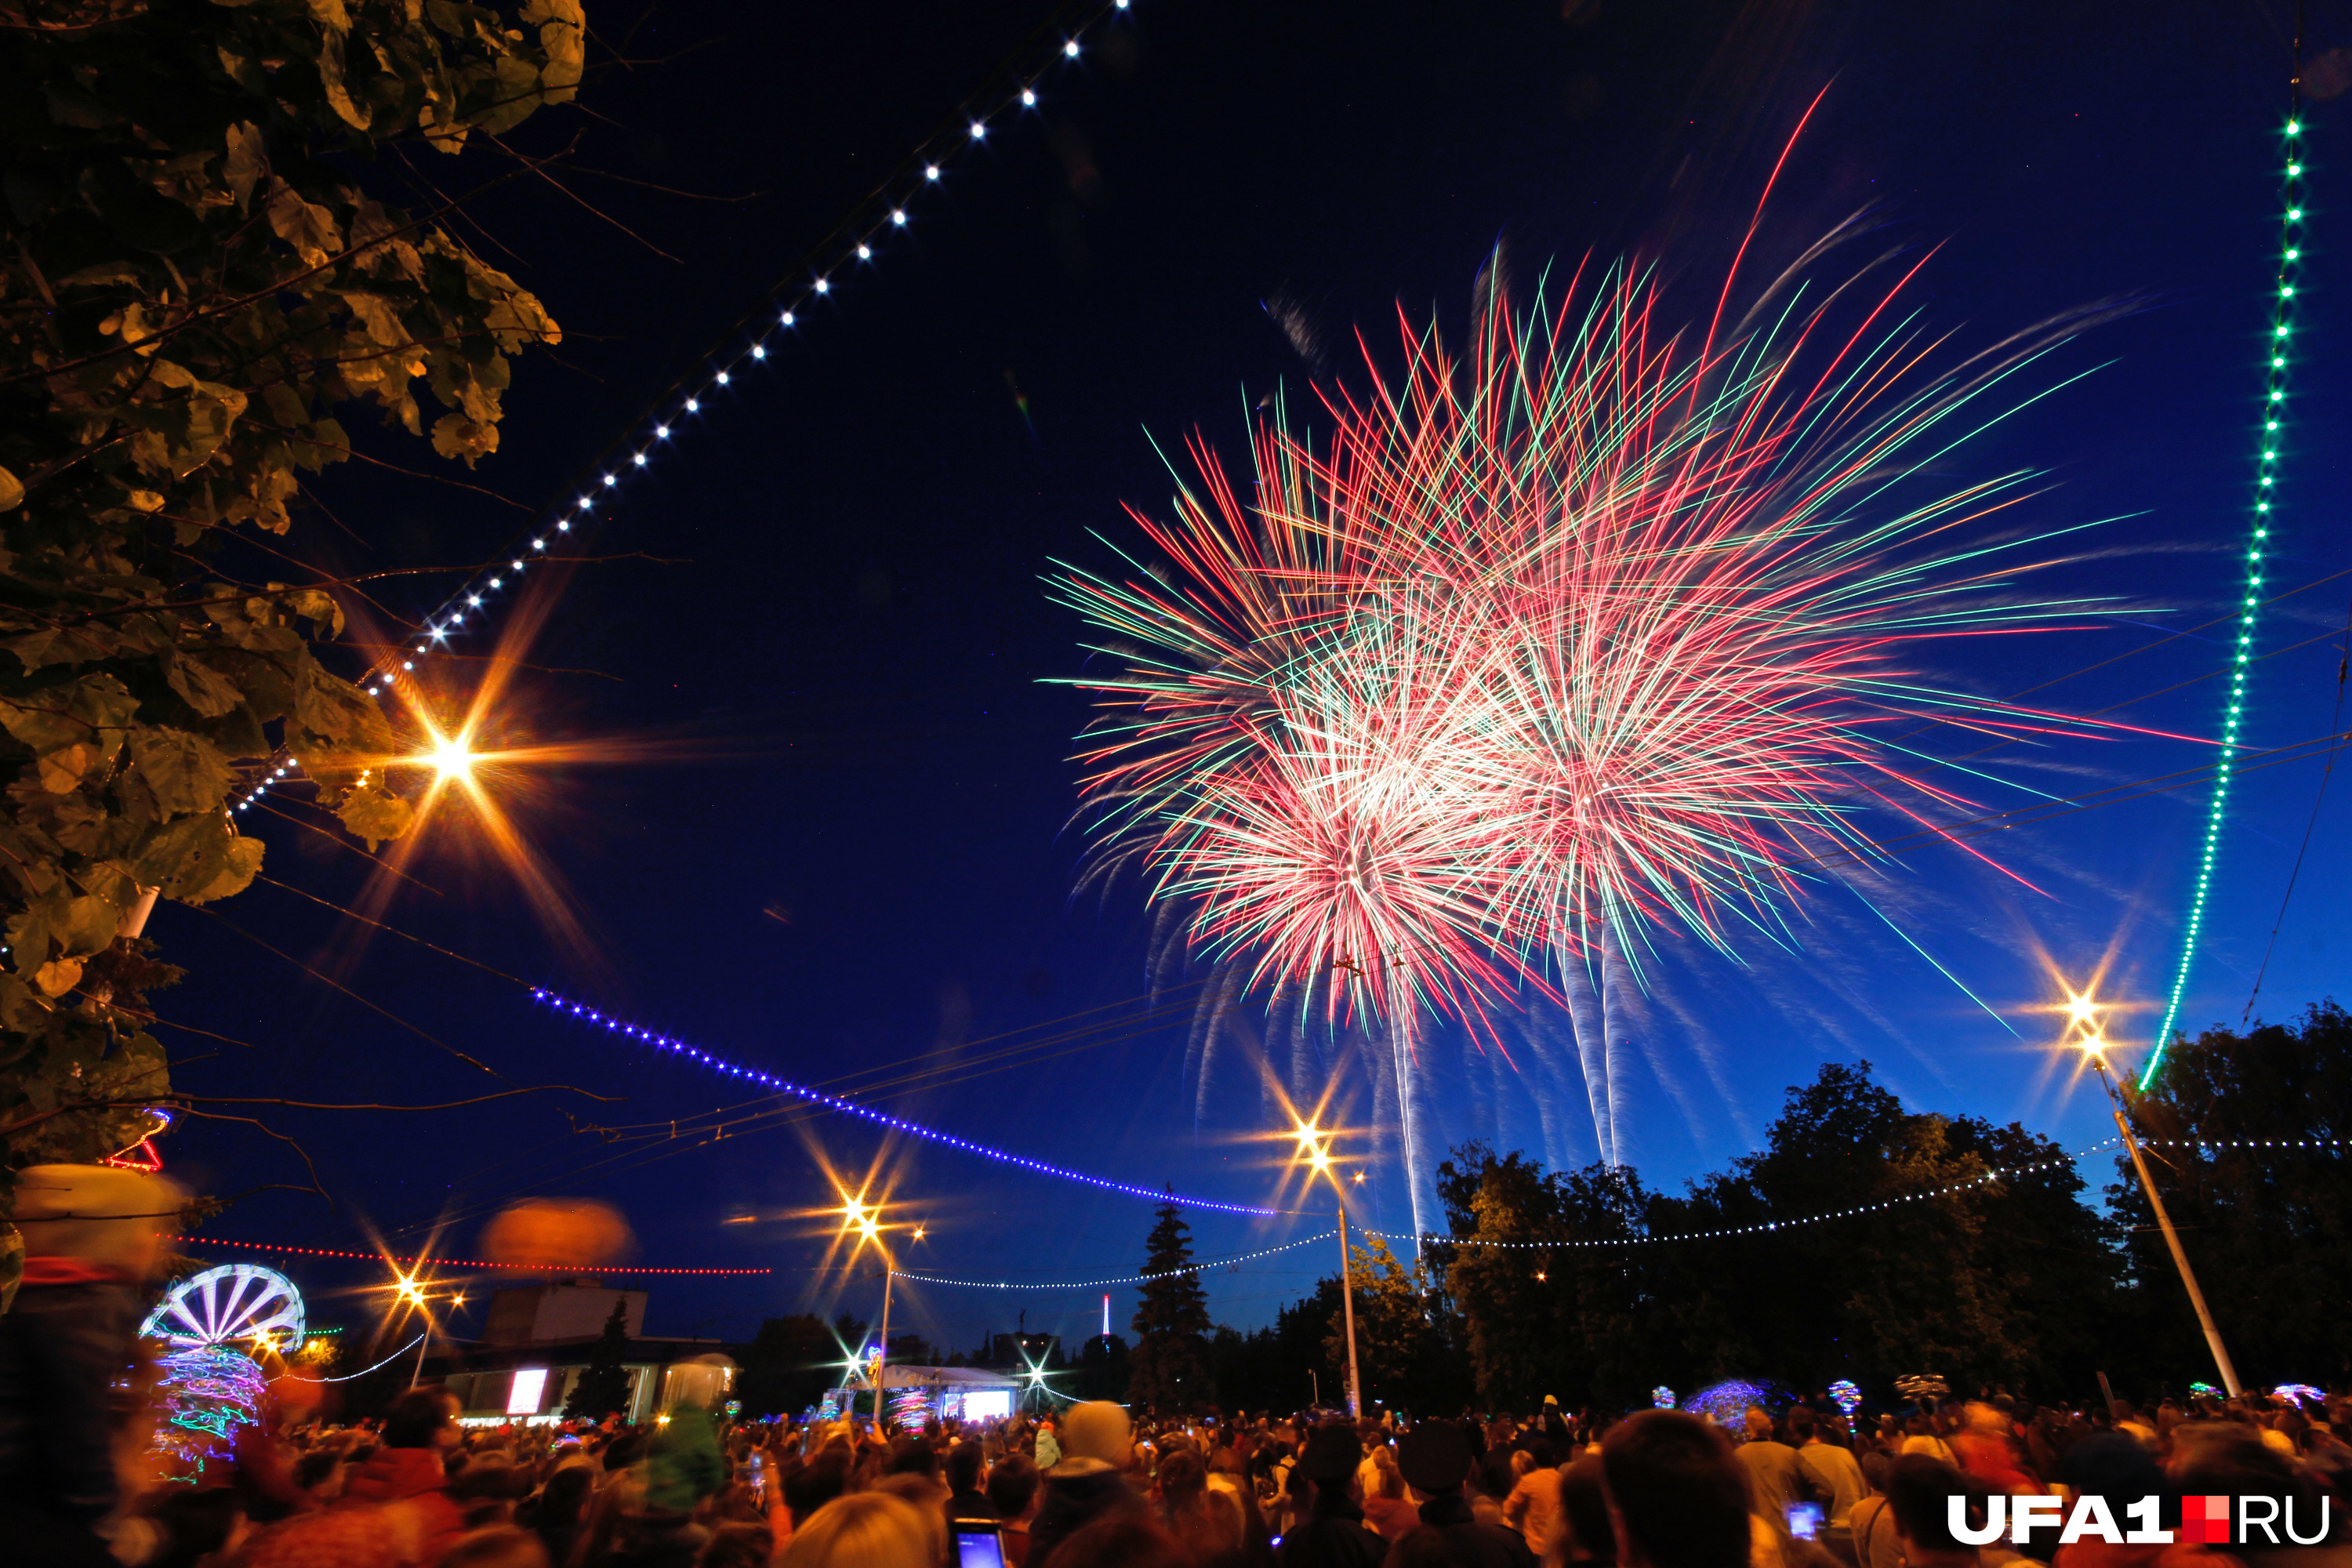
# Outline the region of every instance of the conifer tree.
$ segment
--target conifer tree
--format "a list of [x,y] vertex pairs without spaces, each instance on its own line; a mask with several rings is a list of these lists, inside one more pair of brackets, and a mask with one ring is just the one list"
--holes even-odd
[[1129,1359],[1129,1401],[1136,1406],[1174,1411],[1195,1409],[1213,1402],[1213,1390],[1209,1370],[1208,1336],[1213,1326],[1193,1260],[1190,1231],[1172,1201],[1160,1205],[1148,1240],[1143,1273],[1150,1277],[1142,1287],[1131,1326],[1139,1338]]
[[565,1416],[595,1420],[625,1413],[630,1401],[631,1375],[625,1363],[628,1346],[625,1299],[617,1299],[597,1342],[590,1352],[588,1363],[575,1381],[564,1409]]

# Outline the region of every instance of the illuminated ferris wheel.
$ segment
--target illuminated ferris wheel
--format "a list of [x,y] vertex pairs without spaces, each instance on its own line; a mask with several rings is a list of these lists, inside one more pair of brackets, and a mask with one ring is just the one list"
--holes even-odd
[[142,1336],[163,1340],[177,1351],[254,1342],[288,1352],[299,1345],[305,1331],[304,1307],[298,1289],[285,1276],[263,1266],[239,1263],[209,1268],[173,1287],[149,1315],[141,1328]]

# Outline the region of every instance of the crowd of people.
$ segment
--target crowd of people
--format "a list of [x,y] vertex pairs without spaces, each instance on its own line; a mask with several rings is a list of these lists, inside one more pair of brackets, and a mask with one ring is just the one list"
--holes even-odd
[[[649,1425],[460,1426],[454,1399],[431,1386],[404,1394],[380,1421],[247,1427],[231,1463],[89,1521],[89,1560],[172,1568],[956,1568],[1000,1561],[1012,1568],[2231,1568],[2215,1555],[2352,1558],[2342,1505],[2352,1489],[2352,1398],[2295,1403],[2261,1395],[2098,1413],[2019,1409],[2004,1397],[1851,1421],[1828,1401],[1747,1413],[1729,1427],[1679,1411],[1567,1415],[1555,1404],[1520,1419],[1184,1418],[1135,1424],[1118,1404],[1081,1403],[1053,1415],[886,1430],[863,1418],[733,1424],[686,1408]],[[2020,1541],[1972,1546],[1954,1532],[1954,1512],[1981,1522],[1992,1497],[2084,1493],[2114,1499],[2113,1517],[2144,1496],[2159,1498],[2169,1527],[2184,1496],[2274,1497],[2315,1544],[2242,1547],[2060,1541],[2063,1509]],[[20,1506],[28,1499],[22,1474],[4,1479]]]
[[[136,1176],[95,1167],[36,1167],[18,1173],[15,1220],[33,1233],[14,1303],[0,1317],[0,1563],[67,1568],[2221,1568],[2225,1554],[2264,1568],[2352,1568],[2352,1396],[2198,1398],[2157,1407],[2026,1408],[2000,1394],[1960,1405],[1923,1402],[1857,1423],[1824,1395],[1718,1423],[1680,1411],[1569,1414],[1549,1399],[1535,1416],[1355,1420],[1320,1414],[1132,1418],[1116,1403],[1079,1403],[1054,1415],[895,1428],[852,1417],[736,1423],[687,1405],[646,1424],[464,1425],[446,1390],[413,1387],[380,1417],[336,1425],[298,1402],[289,1378],[195,1470],[159,1472],[155,1404],[138,1393],[134,1330],[168,1212]],[[2164,1528],[2216,1501],[2284,1524],[2284,1540],[2132,1541],[2113,1527],[2153,1499]],[[2064,1499],[2105,1500],[2103,1534],[2059,1523]],[[1987,1521],[2010,1507],[2042,1521],[1998,1538]]]

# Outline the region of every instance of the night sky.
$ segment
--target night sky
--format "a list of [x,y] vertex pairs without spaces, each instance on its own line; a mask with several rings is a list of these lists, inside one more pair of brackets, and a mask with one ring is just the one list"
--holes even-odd
[[[2113,519],[2042,583],[2111,601],[2104,625],[1938,652],[1947,683],[2032,700],[2196,736],[2217,733],[2222,644],[2205,630],[2237,595],[2272,275],[2290,7],[2249,5],[1465,4],[1142,0],[913,205],[908,230],[698,416],[605,514],[562,587],[500,714],[516,736],[625,744],[625,760],[542,770],[502,788],[587,940],[552,930],[462,821],[434,828],[382,918],[478,963],[799,1081],[954,1061],[1136,1014],[1157,984],[1172,1005],[1141,1027],[1093,1028],[1003,1070],[887,1098],[893,1113],[1120,1182],[1286,1208],[1274,1083],[1311,1099],[1336,1080],[1371,1224],[1411,1229],[1391,1097],[1356,1053],[1231,1012],[1193,1029],[1188,971],[1131,880],[1087,887],[1071,753],[1081,628],[1040,586],[1056,559],[1104,570],[1171,486],[1155,449],[1197,427],[1237,458],[1250,406],[1276,387],[1362,376],[1356,332],[1390,354],[1398,307],[1458,334],[1493,247],[1522,291],[1550,264],[1630,255],[1661,268],[1671,316],[1703,316],[1773,160],[1813,95],[1830,89],[1790,161],[1750,265],[1775,271],[1832,222],[1867,206],[1878,245],[1934,248],[1912,303],[1966,351],[2074,307],[2133,302],[2033,373],[2070,385],[1948,460],[1954,480],[2024,467],[2047,474],[2028,522]],[[324,1247],[413,1247],[445,1215],[444,1251],[470,1257],[483,1219],[518,1195],[593,1194],[625,1210],[646,1264],[774,1268],[770,1279],[656,1284],[648,1329],[747,1338],[763,1313],[877,1310],[877,1281],[818,1272],[834,1169],[881,1170],[929,1234],[901,1265],[941,1276],[1055,1281],[1135,1271],[1149,1205],[824,1120],[615,1145],[570,1122],[652,1124],[749,1100],[742,1088],[553,1016],[517,985],[260,884],[211,916],[167,905],[149,931],[192,974],[162,1011],[250,1046],[170,1035],[189,1091],[415,1104],[562,1081],[626,1103],[551,1094],[430,1116],[259,1111],[307,1150],[332,1199],[268,1190],[238,1201],[209,1235]],[[570,335],[520,366],[499,451],[471,479],[532,506],[549,502],[1047,15],[1044,5],[662,6],[604,0],[590,24],[637,63],[526,128],[518,146],[573,149],[562,190],[513,180],[479,204],[476,243],[544,300]],[[1982,845],[2040,895],[1947,847],[1909,853],[1875,886],[1897,932],[1835,887],[1808,904],[1799,950],[1746,944],[1741,963],[1667,938],[1650,995],[1628,999],[1629,1161],[1667,1189],[1754,1148],[1783,1092],[1825,1062],[1867,1058],[1915,1108],[2018,1121],[2080,1148],[2109,1124],[2053,1051],[2053,969],[2151,1003],[2169,985],[2206,796],[2200,788],[2061,816]],[[2248,733],[2259,748],[2328,731],[2352,558],[2329,501],[2344,469],[2343,102],[2309,106],[2314,217],[2271,591],[2314,586],[2265,612]],[[1596,1148],[1563,1017],[1538,1007],[1484,1047],[1443,1030],[1425,1043],[1425,1158],[1469,1137],[1580,1165]],[[2247,1001],[2321,777],[2315,761],[2249,774],[2238,789],[2185,1025],[2234,1024]],[[360,570],[477,562],[503,548],[526,514],[462,489],[341,474],[320,492],[346,529],[306,525],[322,563]],[[2262,1015],[2286,1017],[2338,986],[2352,844],[2340,791],[2322,815],[2263,986]],[[989,1328],[1094,1331],[1101,1293],[911,1288],[894,1321],[967,1349]],[[2210,747],[2141,738],[2000,752],[1985,764],[2057,795],[2208,765]],[[308,1180],[300,1156],[247,1127],[190,1125],[164,1146],[180,1179],[221,1194]],[[253,811],[271,876],[340,905],[356,901],[374,868],[322,834]],[[1254,1326],[1332,1268],[1327,1247],[1207,1277],[1220,1321]],[[1202,1257],[1216,1258],[1304,1236],[1312,1220],[1192,1215]],[[326,1320],[361,1321],[367,1269],[295,1265]],[[2315,91],[2342,90],[2352,18],[2331,4],[2311,16]],[[421,616],[452,579],[395,580],[383,602]],[[2156,1012],[2114,1025],[2141,1045]]]

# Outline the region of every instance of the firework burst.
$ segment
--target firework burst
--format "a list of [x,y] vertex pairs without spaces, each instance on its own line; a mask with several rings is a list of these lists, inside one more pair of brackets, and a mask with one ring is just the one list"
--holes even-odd
[[1877,810],[1929,830],[1968,806],[1940,741],[2098,734],[2099,727],[1938,687],[1915,666],[1923,646],[1944,638],[2049,629],[2096,606],[2020,591],[2032,536],[1986,537],[2034,482],[2024,471],[1942,486],[1926,468],[2020,401],[2006,396],[2019,372],[2089,318],[2053,321],[1938,372],[1941,345],[1895,312],[1904,277],[1873,296],[1853,279],[1816,303],[1793,273],[1733,324],[1678,334],[1662,329],[1654,281],[1620,267],[1520,313],[1489,287],[1465,355],[1406,322],[1402,373],[1322,398],[1332,429],[1313,443],[1276,407],[1252,440],[1255,486],[1244,503],[1213,451],[1195,439],[1168,521],[1133,513],[1162,565],[1118,579],[1065,566],[1053,591],[1108,637],[1079,685],[1104,710],[1080,753],[1102,867],[1139,866],[1157,898],[1183,910],[1196,948],[1270,989],[1314,992],[1333,1018],[1369,1013],[1408,1040],[1416,1014],[1451,1015],[1490,1039],[1493,1011],[1534,993],[1571,1003],[1612,960],[1633,975],[1660,932],[1680,932],[1727,952],[1742,930],[1777,939],[1803,889],[1838,864],[1878,857],[1864,818]]

